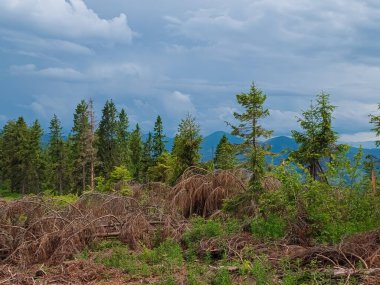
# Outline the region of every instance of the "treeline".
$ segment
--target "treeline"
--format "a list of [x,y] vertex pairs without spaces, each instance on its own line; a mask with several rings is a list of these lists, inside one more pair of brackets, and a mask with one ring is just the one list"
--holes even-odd
[[73,117],[73,127],[68,137],[63,134],[60,120],[55,114],[51,120],[49,130],[49,141],[46,147],[42,145],[43,131],[38,121],[28,126],[23,117],[7,122],[0,134],[0,168],[1,186],[23,194],[30,193],[37,193],[49,190],[56,194],[79,193],[96,188],[108,188],[113,185],[106,185],[109,180],[132,180],[142,183],[157,181],[171,183],[177,179],[184,169],[199,162],[200,158],[199,150],[202,139],[199,126],[191,115],[187,115],[179,124],[172,151],[168,152],[165,147],[166,138],[161,117],[157,116],[153,131],[144,139],[138,124],[131,130],[127,113],[124,109],[118,110],[112,100],[107,101],[104,106],[99,124],[96,128],[92,101],[87,102],[83,100],[76,107]]
[[[77,105],[73,117],[73,126],[68,137],[63,134],[60,120],[55,114],[51,120],[49,130],[49,141],[47,146],[42,146],[43,131],[38,121],[28,126],[22,117],[6,123],[0,134],[0,187],[23,194],[49,191],[55,194],[74,193],[80,195],[85,191],[97,189],[101,190],[124,189],[123,183],[132,180],[140,183],[155,182],[174,183],[184,170],[195,165],[210,169],[229,169],[239,166],[252,170],[251,187],[259,191],[261,187],[260,180],[268,169],[263,158],[271,152],[258,142],[261,137],[269,137],[272,132],[264,129],[260,123],[263,118],[270,115],[268,110],[264,107],[266,96],[253,83],[249,93],[240,93],[235,97],[245,112],[233,114],[240,124],[231,126],[234,134],[243,138],[245,142],[238,146],[230,144],[225,136],[220,141],[217,147],[214,160],[200,165],[200,149],[202,138],[199,125],[190,113],[180,121],[172,150],[167,151],[165,147],[166,138],[161,116],[156,117],[154,128],[144,139],[138,124],[131,129],[127,113],[124,109],[118,110],[112,100],[108,100],[103,107],[100,121],[96,128],[93,101],[82,101]],[[330,102],[328,94],[322,93],[316,96],[316,100],[298,121],[303,131],[292,131],[292,135],[301,148],[291,153],[290,158],[306,168],[314,179],[329,182],[322,162],[327,161],[331,164],[348,148],[337,144],[337,135],[332,126],[332,114],[335,108]],[[371,115],[370,121],[374,126],[374,131],[380,136],[380,116]],[[246,159],[238,160],[236,155],[245,155]],[[371,158],[373,175],[375,158]]]

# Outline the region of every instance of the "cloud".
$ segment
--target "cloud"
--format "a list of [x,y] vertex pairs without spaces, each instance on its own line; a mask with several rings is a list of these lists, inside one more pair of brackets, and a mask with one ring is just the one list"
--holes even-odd
[[340,134],[339,137],[339,141],[341,142],[348,143],[352,143],[365,142],[374,141],[378,140],[378,138],[374,132],[357,132],[359,133],[347,134]]
[[38,70],[36,66],[32,64],[23,65],[19,66],[15,65],[10,67],[10,72],[15,75],[28,75],[41,77],[49,79],[66,80],[79,80],[84,78],[84,75],[80,72],[72,68],[65,68],[51,67]]
[[163,98],[163,102],[166,112],[167,112],[176,116],[182,116],[188,113],[193,114],[191,115],[196,115],[196,109],[192,102],[191,97],[190,95],[182,93],[178,91],[175,91],[170,94],[166,96]]
[[85,81],[108,80],[129,77],[138,77],[143,75],[143,69],[139,65],[131,63],[120,63],[116,64],[106,63],[105,64],[99,63],[81,71],[79,71],[74,68],[68,67],[50,67],[39,69],[33,64],[19,65],[12,65],[9,69],[11,74],[21,76],[36,76],[49,79],[64,80],[78,80]]
[[103,40],[117,42],[127,43],[131,41],[134,33],[128,25],[126,14],[122,13],[118,16],[108,20],[100,18],[93,10],[89,9],[83,0],[2,0],[0,3],[0,21],[6,26],[15,29],[21,29],[32,30],[37,33],[68,39],[83,40]]

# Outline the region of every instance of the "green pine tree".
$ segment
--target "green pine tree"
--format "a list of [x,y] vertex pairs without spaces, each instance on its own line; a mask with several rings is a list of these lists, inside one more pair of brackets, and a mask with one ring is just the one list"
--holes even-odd
[[129,137],[130,135],[128,131],[129,125],[129,120],[126,112],[123,108],[121,110],[118,117],[117,126],[117,147],[118,151],[117,152],[119,160],[118,159],[118,164],[128,167],[130,163],[129,162],[129,155],[130,157],[128,143]]
[[257,192],[263,191],[261,182],[265,172],[265,155],[267,152],[259,142],[259,138],[268,138],[272,133],[272,131],[264,129],[259,121],[270,115],[269,114],[269,110],[263,106],[266,99],[266,95],[252,83],[249,93],[242,93],[236,95],[237,102],[244,108],[244,113],[239,113],[235,112],[234,116],[240,123],[236,126],[229,124],[232,128],[232,134],[239,136],[245,140],[240,146],[240,151],[247,156],[248,167],[252,172],[252,176],[250,180],[250,187],[252,191]]
[[92,112],[89,104],[82,100],[77,106],[74,115],[74,122],[71,139],[72,153],[74,160],[74,176],[75,188],[79,196],[86,190],[86,186],[92,184],[92,169],[94,157],[96,153],[96,150],[94,146],[94,138],[91,116]]
[[154,159],[156,159],[160,156],[166,151],[165,144],[165,136],[163,132],[163,127],[162,120],[160,116],[157,116],[157,118],[154,126],[153,141],[153,147],[152,145],[153,151],[153,155]]
[[329,102],[329,94],[323,93],[318,95],[315,106],[312,101],[310,108],[307,111],[303,112],[303,118],[297,118],[300,125],[304,132],[292,131],[292,136],[299,145],[299,149],[293,152],[291,155],[296,161],[308,168],[310,175],[314,180],[321,179],[327,182],[321,162],[323,159],[331,161],[334,155],[339,149],[336,145],[337,139],[337,134],[332,127],[332,114],[336,107]]
[[140,181],[142,168],[142,161],[143,143],[141,137],[141,133],[139,125],[137,124],[135,129],[131,134],[129,140],[129,145],[130,155],[129,159],[130,163],[130,167],[129,168],[132,176],[136,181]]
[[47,150],[48,162],[49,166],[48,173],[49,186],[53,188],[55,194],[59,194],[62,195],[69,192],[71,184],[71,170],[69,156],[69,150],[65,141],[62,134],[62,130],[61,123],[57,116],[54,114],[49,126],[50,134],[49,142]]
[[142,164],[141,171],[141,175],[142,181],[146,183],[149,181],[148,170],[150,167],[154,165],[153,152],[153,145],[152,134],[149,132],[147,139],[144,143],[143,145],[143,149],[141,163]]
[[237,162],[234,147],[231,143],[230,144],[226,135],[223,135],[223,136],[220,140],[217,146],[214,159],[214,167],[217,169],[232,169],[236,166]]
[[185,118],[181,120],[178,128],[178,132],[174,139],[174,143],[172,153],[176,159],[177,163],[177,176],[181,175],[183,171],[187,168],[191,166],[195,166],[199,162],[200,158],[200,150],[202,141],[202,137],[200,134],[200,126],[196,122],[195,118],[188,113]]
[[97,133],[97,153],[99,161],[100,174],[108,179],[110,174],[118,163],[119,158],[118,149],[118,131],[117,110],[115,105],[112,100],[107,100],[104,107],[102,111],[102,116]]

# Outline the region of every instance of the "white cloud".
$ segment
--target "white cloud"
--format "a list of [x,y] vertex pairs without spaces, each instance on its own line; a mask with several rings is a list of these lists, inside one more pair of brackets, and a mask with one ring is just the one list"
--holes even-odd
[[174,92],[164,97],[163,100],[164,106],[167,112],[176,116],[182,116],[186,114],[187,113],[194,115],[196,114],[196,109],[192,102],[191,97],[190,95],[182,93],[178,91],[174,91]]
[[340,134],[339,137],[339,141],[345,143],[352,143],[365,142],[374,141],[378,140],[374,132],[357,132],[359,133],[349,134]]
[[83,0],[2,0],[0,3],[0,22],[12,28],[19,28],[21,25],[24,29],[31,30],[35,32],[50,35],[57,37],[80,40],[109,40],[115,42],[130,42],[134,34],[128,24],[126,15],[122,13],[118,16],[108,20],[100,18],[93,10],[89,9]]
[[107,63],[103,64],[99,63],[93,65],[89,68],[79,71],[74,68],[68,67],[50,67],[39,69],[33,64],[19,65],[12,65],[9,69],[12,75],[38,76],[44,78],[62,80],[80,80],[84,81],[105,80],[109,80],[118,78],[133,77],[138,77],[143,75],[144,73],[143,69],[139,65],[131,63],[123,63],[113,64]]
[[144,72],[141,66],[137,64],[131,63],[98,63],[89,68],[90,69],[86,72],[90,78],[99,79],[112,79],[117,77],[134,76],[142,76]]
[[19,66],[15,65],[10,67],[10,72],[15,75],[22,75],[37,76],[50,79],[65,80],[79,80],[84,78],[84,75],[80,72],[72,68],[65,68],[51,67],[38,70],[36,66],[32,64],[23,65]]

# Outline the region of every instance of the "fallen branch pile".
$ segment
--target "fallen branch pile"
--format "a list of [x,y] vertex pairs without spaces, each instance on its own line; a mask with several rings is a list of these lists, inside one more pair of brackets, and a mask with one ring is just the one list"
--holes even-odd
[[75,203],[62,207],[51,201],[36,197],[26,197],[22,199],[6,203],[0,208],[0,258],[3,264],[13,264],[25,267],[38,263],[59,264],[82,250],[96,239],[108,237],[116,237],[127,244],[134,250],[141,245],[151,246],[156,231],[160,231],[162,237],[173,236],[180,237],[186,223],[179,219],[173,214],[166,211],[164,207],[141,205],[133,198],[117,195],[112,195],[97,193],[85,194]]

